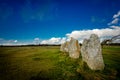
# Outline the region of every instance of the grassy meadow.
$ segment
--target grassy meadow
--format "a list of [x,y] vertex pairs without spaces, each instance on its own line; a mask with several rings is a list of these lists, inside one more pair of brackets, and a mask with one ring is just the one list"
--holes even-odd
[[90,70],[86,64],[81,60],[81,56],[79,59],[73,59],[69,58],[67,54],[59,51],[59,46],[38,46],[34,47],[35,46],[31,47],[0,47],[0,80],[120,80],[120,46],[103,46],[102,52],[103,50],[103,56],[105,64],[105,69],[102,71],[94,71]]

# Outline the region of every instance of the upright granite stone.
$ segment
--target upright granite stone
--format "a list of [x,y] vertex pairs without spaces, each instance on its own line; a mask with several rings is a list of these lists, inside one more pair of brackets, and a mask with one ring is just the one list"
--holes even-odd
[[96,34],[92,34],[90,37],[90,39],[85,39],[83,42],[81,49],[81,53],[83,61],[85,61],[89,67],[90,69],[95,70],[103,70],[104,68],[104,63],[102,55],[101,46],[100,41],[97,35]]
[[88,44],[89,40],[88,39],[84,39],[83,44],[82,42],[81,52],[82,60],[86,62],[88,61],[88,50],[87,52]]
[[79,58],[80,52],[80,46],[78,40],[75,39],[71,37],[71,39],[68,45],[68,49],[69,55],[71,58]]
[[68,46],[69,42],[67,40],[65,43],[61,44],[60,51],[64,52],[68,52]]

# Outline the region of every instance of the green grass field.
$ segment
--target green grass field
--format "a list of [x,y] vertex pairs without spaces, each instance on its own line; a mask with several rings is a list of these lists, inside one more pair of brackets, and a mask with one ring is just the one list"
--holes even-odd
[[102,50],[103,50],[103,56],[105,64],[105,69],[102,71],[93,71],[88,68],[86,64],[81,60],[81,56],[79,59],[73,59],[69,58],[66,54],[59,51],[59,46],[53,46],[55,47],[50,46],[44,47],[37,46],[39,47],[0,47],[0,80],[120,80],[120,46],[104,46]]

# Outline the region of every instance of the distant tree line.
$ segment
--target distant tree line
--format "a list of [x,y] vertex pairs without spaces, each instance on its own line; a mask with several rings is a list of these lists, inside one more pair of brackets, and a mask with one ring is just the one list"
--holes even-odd
[[[33,47],[38,46],[61,46],[61,44],[29,44],[27,45],[0,45],[0,47],[30,47],[28,46],[32,47],[33,45]],[[102,42],[101,45],[104,46],[102,45],[111,46],[120,46],[120,43],[112,43],[106,44],[106,42]],[[79,45],[82,46],[81,42]]]
[[29,47],[36,46],[60,46],[62,44],[28,44],[26,45],[0,45],[0,47],[26,47],[31,46]]

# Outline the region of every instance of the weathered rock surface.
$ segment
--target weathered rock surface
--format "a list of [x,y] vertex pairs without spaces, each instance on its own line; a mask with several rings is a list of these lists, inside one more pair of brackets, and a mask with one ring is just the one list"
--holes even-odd
[[100,41],[97,35],[96,34],[92,34],[90,37],[90,39],[85,39],[83,42],[81,49],[82,60],[86,62],[90,69],[95,70],[100,70],[104,69],[104,61],[103,60],[101,46]]
[[69,53],[69,57],[74,58],[79,58],[80,52],[80,46],[78,42],[79,41],[73,38],[70,38],[72,39],[68,42],[67,40],[65,43],[61,44],[60,51],[64,52],[68,52]]
[[64,52],[68,52],[68,46],[69,42],[67,40],[65,43],[61,44],[60,51]]
[[70,43],[69,41],[68,48],[69,56],[72,58],[79,58],[80,54],[80,46],[78,40],[77,40],[73,38],[71,38]]

